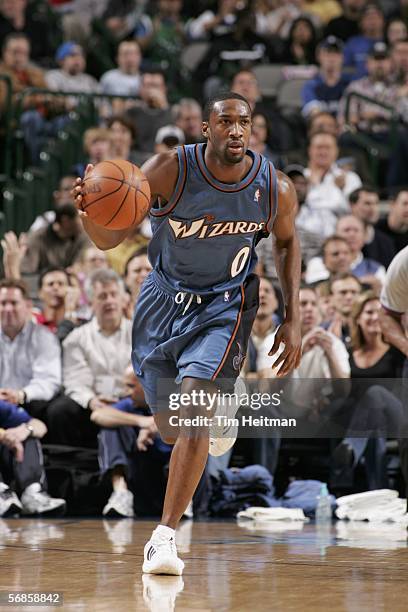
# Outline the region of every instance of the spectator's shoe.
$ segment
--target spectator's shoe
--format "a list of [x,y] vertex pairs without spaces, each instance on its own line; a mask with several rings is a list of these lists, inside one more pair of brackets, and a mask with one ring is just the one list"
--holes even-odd
[[23,508],[21,503],[16,494],[4,483],[0,483],[0,516],[5,517],[20,514]]
[[133,494],[128,490],[120,490],[118,491],[113,491],[109,499],[102,512],[103,516],[130,518],[134,516],[133,502],[134,498]]
[[52,498],[47,492],[43,490],[40,483],[33,483],[26,488],[22,494],[21,499],[23,506],[23,514],[48,515],[61,515],[65,513],[66,503],[64,499],[58,498]]
[[354,464],[354,453],[353,449],[349,443],[343,441],[334,449],[332,457],[334,468],[339,470],[344,469],[351,469]]
[[143,598],[146,605],[152,612],[162,611],[169,612],[173,612],[175,609],[177,595],[184,589],[184,582],[181,576],[173,576],[157,577],[146,574],[142,576],[143,588]]
[[216,457],[225,454],[235,443],[238,433],[238,426],[235,420],[235,416],[240,406],[240,397],[246,393],[246,389],[245,384],[242,378],[237,378],[232,396],[229,400],[227,393],[223,403],[219,404],[213,418],[213,423],[210,428],[209,454]]
[[163,574],[181,576],[184,566],[184,562],[178,557],[176,545],[174,536],[170,536],[163,532],[161,525],[154,530],[151,538],[144,547],[144,554],[143,573],[152,574]]

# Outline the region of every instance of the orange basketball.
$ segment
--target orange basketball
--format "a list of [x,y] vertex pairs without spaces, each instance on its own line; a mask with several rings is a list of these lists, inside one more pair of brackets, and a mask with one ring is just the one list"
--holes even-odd
[[125,229],[141,223],[150,208],[150,187],[148,181],[140,169],[129,161],[119,159],[115,159],[98,163],[83,181],[83,191],[82,210],[86,211],[90,219],[95,223],[109,229],[116,230]]

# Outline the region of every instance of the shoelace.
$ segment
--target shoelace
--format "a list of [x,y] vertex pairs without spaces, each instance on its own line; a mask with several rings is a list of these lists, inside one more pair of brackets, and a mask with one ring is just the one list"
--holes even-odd
[[202,300],[201,301],[201,296],[196,294],[184,292],[178,292],[175,297],[175,302],[178,304],[182,304],[184,301],[187,295],[189,296],[185,307],[182,314],[184,315],[187,311],[192,303],[194,298],[196,298],[196,300],[197,304],[201,304]]
[[153,545],[157,548],[161,547],[162,546],[170,546],[172,554],[177,554],[174,537],[170,538],[169,538],[162,534],[155,534],[153,540]]

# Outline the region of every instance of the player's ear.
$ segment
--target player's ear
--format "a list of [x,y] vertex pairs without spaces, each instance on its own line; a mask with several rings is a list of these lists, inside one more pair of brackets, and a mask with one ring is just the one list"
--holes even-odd
[[208,137],[209,123],[205,121],[202,124],[202,132],[203,136],[207,138]]

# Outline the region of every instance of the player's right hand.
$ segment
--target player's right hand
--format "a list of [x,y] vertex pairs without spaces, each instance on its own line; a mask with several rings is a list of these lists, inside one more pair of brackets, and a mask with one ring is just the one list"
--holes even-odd
[[88,164],[85,170],[84,178],[77,177],[73,186],[71,193],[74,198],[75,204],[78,210],[80,217],[88,217],[87,213],[83,210],[82,206],[83,196],[83,181],[86,177],[93,169],[95,165]]

